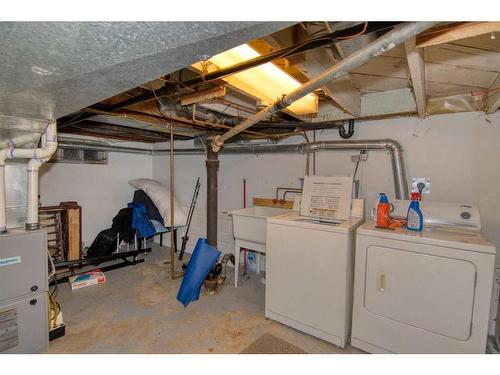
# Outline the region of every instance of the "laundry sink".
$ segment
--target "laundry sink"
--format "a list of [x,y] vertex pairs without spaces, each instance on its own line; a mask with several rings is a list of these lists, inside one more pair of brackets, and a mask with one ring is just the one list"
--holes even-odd
[[261,244],[265,244],[266,240],[266,222],[267,218],[275,217],[292,211],[288,209],[258,206],[251,207],[229,212],[233,219],[233,232],[235,240],[241,240]]

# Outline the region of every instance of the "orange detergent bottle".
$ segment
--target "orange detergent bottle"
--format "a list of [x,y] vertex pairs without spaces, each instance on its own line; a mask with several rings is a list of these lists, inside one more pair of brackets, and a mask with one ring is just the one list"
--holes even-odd
[[380,227],[385,228],[389,227],[391,223],[390,216],[390,211],[391,205],[389,204],[387,196],[383,193],[380,193],[379,204],[378,202],[377,209],[377,227]]

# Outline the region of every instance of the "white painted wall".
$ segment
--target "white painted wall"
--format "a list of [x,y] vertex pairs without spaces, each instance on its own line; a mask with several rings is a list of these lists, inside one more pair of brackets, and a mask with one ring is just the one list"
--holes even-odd
[[117,153],[108,153],[108,165],[53,163],[48,163],[42,166],[40,173],[40,193],[42,205],[55,205],[62,201],[77,201],[82,207],[82,238],[86,246],[90,246],[95,237],[101,230],[109,228],[116,213],[128,203],[132,201],[134,189],[128,184],[129,180],[137,178],[152,178],[152,158],[148,155]]
[[[471,202],[478,205],[481,213],[484,233],[500,248],[500,113],[488,115],[478,112],[430,116],[424,120],[412,117],[359,122],[353,139],[369,139],[392,138],[403,144],[407,175],[409,180],[412,176],[431,177],[432,193],[423,197],[428,200]],[[299,178],[303,177],[305,169],[305,156],[292,154],[254,155],[222,155],[219,176],[219,209],[231,210],[243,207],[242,194],[243,177],[247,182],[248,206],[252,197],[273,197],[276,186],[300,186]],[[371,205],[381,191],[393,196],[394,190],[389,156],[383,152],[370,150],[367,162],[361,163],[357,177],[361,179],[361,193]],[[175,185],[176,195],[183,205],[188,206],[196,178],[200,175],[203,184],[199,202],[200,209],[205,209],[205,169],[203,156],[178,156],[175,160]],[[354,152],[318,152],[316,158],[316,175],[352,175],[355,166],[349,158]],[[153,156],[153,178],[168,184],[168,156]],[[333,140],[340,139],[336,130],[318,132],[317,140]],[[177,142],[176,147],[190,147],[189,142]],[[303,142],[302,138],[298,137],[287,142],[294,143]]]

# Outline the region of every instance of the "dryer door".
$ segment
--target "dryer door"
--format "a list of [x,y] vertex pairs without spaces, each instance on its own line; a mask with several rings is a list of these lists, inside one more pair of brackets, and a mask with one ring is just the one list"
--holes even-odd
[[366,259],[366,271],[364,305],[367,310],[382,317],[458,340],[467,340],[471,334],[471,330],[476,274],[476,269],[473,263],[468,261],[392,248],[371,245],[367,248]]

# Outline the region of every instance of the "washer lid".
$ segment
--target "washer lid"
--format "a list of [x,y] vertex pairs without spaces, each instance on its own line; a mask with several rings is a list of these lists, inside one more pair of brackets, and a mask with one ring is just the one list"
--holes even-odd
[[490,242],[482,232],[466,230],[459,227],[455,227],[435,225],[424,225],[423,232],[417,232],[409,230],[405,228],[377,228],[375,221],[371,220],[358,227],[357,234],[411,242],[416,242],[439,246],[448,247],[479,252],[495,254],[496,250],[495,246]]
[[298,212],[292,212],[290,213],[267,219],[268,223],[274,223],[296,227],[308,228],[310,229],[346,233],[355,229],[365,220],[361,217],[350,217],[346,220],[326,220],[322,218],[305,216],[300,215]]

